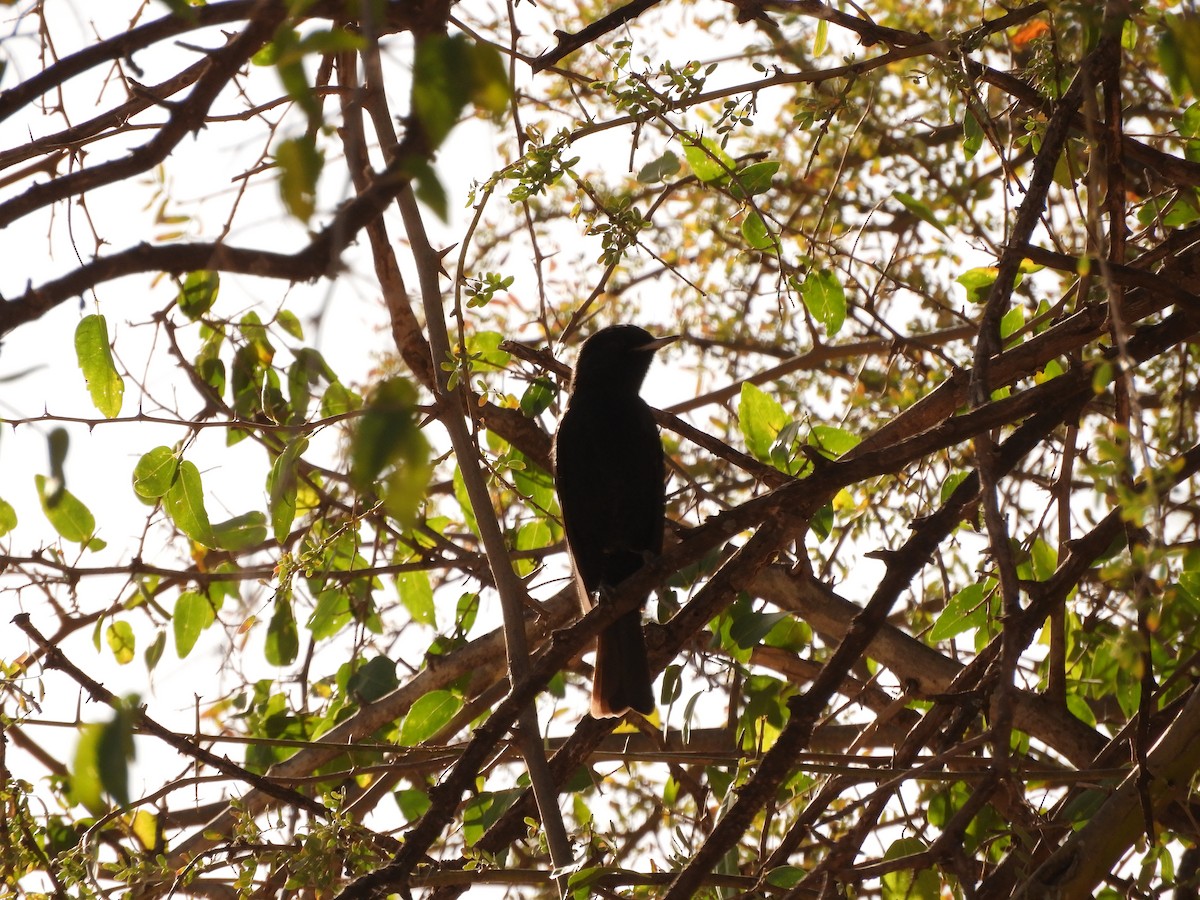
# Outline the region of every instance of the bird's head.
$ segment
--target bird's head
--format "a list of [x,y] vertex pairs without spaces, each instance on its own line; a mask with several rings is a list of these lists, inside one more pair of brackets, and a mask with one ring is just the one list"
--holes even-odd
[[632,325],[615,325],[600,330],[586,340],[580,351],[572,383],[572,391],[604,390],[620,393],[637,393],[652,362],[655,351],[677,339],[677,334],[657,338],[640,327]]

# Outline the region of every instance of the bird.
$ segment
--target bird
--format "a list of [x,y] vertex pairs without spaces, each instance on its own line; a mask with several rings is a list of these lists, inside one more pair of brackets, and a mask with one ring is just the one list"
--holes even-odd
[[[602,328],[584,342],[579,353],[566,406],[555,435],[553,451],[554,475],[565,534],[583,612],[606,600],[621,583],[662,552],[666,488],[664,452],[652,411],[639,393],[656,351],[677,339],[677,335],[657,337],[637,326],[625,324]],[[606,627],[597,637],[590,711],[595,718],[622,716],[630,710],[650,716],[655,705],[639,606]]]

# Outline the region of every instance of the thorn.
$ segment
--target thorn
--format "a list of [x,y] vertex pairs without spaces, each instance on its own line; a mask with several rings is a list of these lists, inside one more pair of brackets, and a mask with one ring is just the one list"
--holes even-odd
[[448,279],[451,276],[447,273],[443,264],[444,259],[458,246],[457,242],[436,252],[438,257],[439,267],[439,274]]

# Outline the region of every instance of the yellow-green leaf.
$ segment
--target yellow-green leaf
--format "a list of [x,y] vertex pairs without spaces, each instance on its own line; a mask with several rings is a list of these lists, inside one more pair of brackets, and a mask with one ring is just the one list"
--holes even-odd
[[16,526],[18,521],[15,509],[7,502],[0,498],[0,538],[12,531]]
[[90,396],[95,406],[109,420],[119,415],[123,402],[124,382],[116,369],[110,346],[105,316],[94,314],[84,317],[78,324],[75,334],[75,346],[79,366],[86,380]]
[[128,664],[135,657],[136,641],[132,627],[127,621],[117,620],[110,623],[105,632],[106,641],[117,662],[122,665]]
[[711,138],[700,139],[689,135],[682,141],[685,158],[693,173],[702,182],[714,182],[726,177],[736,169],[736,162]]

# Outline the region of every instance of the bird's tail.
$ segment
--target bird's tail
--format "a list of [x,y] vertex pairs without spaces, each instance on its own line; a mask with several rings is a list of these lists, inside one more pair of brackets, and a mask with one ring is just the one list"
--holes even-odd
[[596,718],[620,716],[631,709],[645,715],[653,713],[655,706],[652,689],[652,679],[649,668],[641,621],[641,610],[635,609],[614,622],[598,635],[590,713]]

